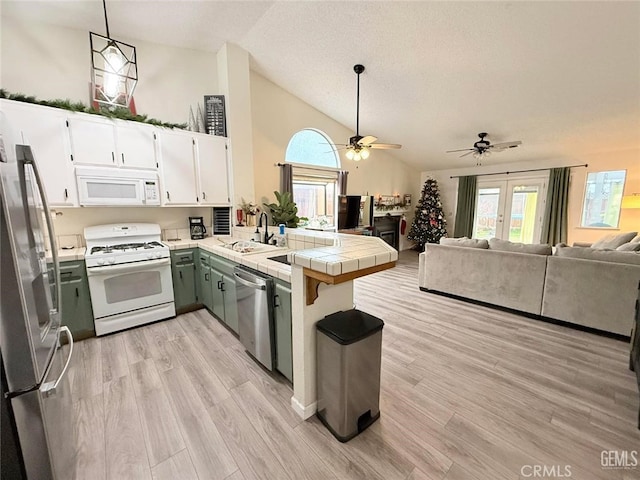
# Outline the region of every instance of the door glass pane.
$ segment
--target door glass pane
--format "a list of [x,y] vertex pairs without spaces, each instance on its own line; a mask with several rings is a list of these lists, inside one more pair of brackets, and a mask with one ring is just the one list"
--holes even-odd
[[489,239],[497,236],[496,232],[499,206],[500,188],[479,188],[476,210],[473,238],[484,239]]
[[524,243],[533,243],[535,224],[537,200],[538,202],[539,187],[535,185],[523,185],[519,186],[515,186],[512,191],[511,209],[511,213],[509,221],[509,241]]

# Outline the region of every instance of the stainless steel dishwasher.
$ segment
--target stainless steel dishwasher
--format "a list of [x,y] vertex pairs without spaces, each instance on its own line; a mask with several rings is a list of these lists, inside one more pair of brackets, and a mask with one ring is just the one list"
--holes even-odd
[[249,353],[269,370],[273,370],[275,357],[273,315],[272,301],[274,284],[273,278],[242,266],[234,268],[234,275],[236,283],[237,307],[238,312],[239,328],[238,332],[240,341],[245,347]]

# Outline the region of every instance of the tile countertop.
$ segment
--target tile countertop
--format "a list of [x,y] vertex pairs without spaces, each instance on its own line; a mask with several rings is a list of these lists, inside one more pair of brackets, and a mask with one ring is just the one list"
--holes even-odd
[[73,261],[84,260],[85,256],[86,248],[84,247],[77,247],[70,249],[58,249],[57,253],[59,262],[66,262]]
[[[226,248],[214,237],[198,240],[164,241],[173,249],[200,248],[290,283],[291,267],[267,258],[287,253],[290,263],[333,276],[352,272],[396,261],[398,257],[398,252],[381,239],[376,237],[304,230],[300,229],[288,229],[287,236],[288,249],[273,247],[266,252],[243,254]],[[228,237],[220,237],[224,242],[231,243],[239,239]]]

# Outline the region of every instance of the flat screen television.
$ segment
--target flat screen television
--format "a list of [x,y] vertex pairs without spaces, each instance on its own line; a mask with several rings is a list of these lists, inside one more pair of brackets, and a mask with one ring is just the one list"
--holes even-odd
[[373,196],[338,195],[338,230],[372,227],[373,223]]

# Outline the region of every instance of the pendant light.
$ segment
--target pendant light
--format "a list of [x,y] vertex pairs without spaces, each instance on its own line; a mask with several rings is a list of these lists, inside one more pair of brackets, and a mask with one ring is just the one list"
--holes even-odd
[[137,74],[136,51],[134,46],[110,38],[106,7],[106,0],[102,0],[105,19],[106,36],[90,32],[90,41],[92,64],[92,97],[94,101],[107,106],[128,107],[138,80]]

